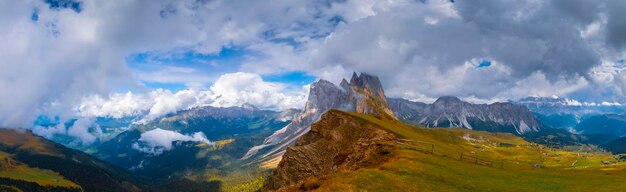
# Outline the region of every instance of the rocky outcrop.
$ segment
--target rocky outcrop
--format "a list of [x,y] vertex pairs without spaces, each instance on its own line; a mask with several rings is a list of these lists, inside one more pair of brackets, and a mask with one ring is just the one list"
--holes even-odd
[[312,125],[311,130],[298,139],[295,145],[288,148],[277,168],[273,172],[265,186],[266,189],[273,190],[286,186],[292,185],[308,178],[317,177],[344,170],[355,170],[363,167],[374,166],[386,161],[392,154],[392,149],[393,141],[397,140],[395,135],[385,131],[376,125],[363,120],[338,110],[331,110],[324,114],[320,121]]
[[266,138],[263,144],[250,149],[242,159],[248,159],[261,151],[264,153],[258,157],[263,158],[283,153],[287,146],[291,145],[297,139],[310,130],[310,125],[319,120],[322,114],[331,109],[336,109],[374,115],[383,118],[388,118],[395,119],[395,116],[390,108],[388,107],[386,97],[382,85],[377,77],[364,73],[360,75],[354,73],[350,81],[343,79],[339,86],[325,80],[320,80],[311,84],[309,95],[306,103],[301,113],[288,125]]
[[536,117],[524,106],[511,103],[475,104],[462,101],[455,97],[442,97],[431,104],[427,104],[419,102],[414,102],[402,99],[387,99],[391,108],[403,122],[411,124],[419,124],[426,127],[455,127],[496,132],[508,132],[518,134],[522,134],[539,131],[541,126]]

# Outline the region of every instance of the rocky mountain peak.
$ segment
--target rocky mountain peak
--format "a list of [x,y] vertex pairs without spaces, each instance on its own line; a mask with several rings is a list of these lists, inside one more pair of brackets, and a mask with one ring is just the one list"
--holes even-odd
[[348,91],[352,88],[350,88],[351,86],[346,79],[342,79],[341,84],[340,82],[340,87],[346,91]]
[[245,103],[241,105],[241,109],[242,108],[250,110],[257,110],[259,109],[255,106],[249,103]]
[[458,103],[463,102],[462,100],[457,97],[451,96],[441,96],[443,97],[439,97],[434,103],[434,104],[443,103]]
[[351,108],[354,105],[345,101],[349,100],[348,93],[338,87],[334,84],[326,80],[321,79],[311,84],[308,98],[304,108],[304,113],[315,113],[320,110],[325,111],[332,108],[345,109]]
[[360,75],[356,75],[354,72],[350,82],[351,85],[363,90],[368,90],[375,94],[377,94],[378,97],[383,98],[385,97],[383,87],[378,77],[365,73],[361,73]]
[[288,125],[284,128],[277,131],[266,139],[262,145],[253,147],[242,159],[246,159],[267,147],[272,146],[276,146],[272,149],[263,156],[264,158],[273,154],[277,154],[283,151],[298,138],[309,131],[310,125],[319,120],[322,114],[329,110],[334,109],[362,113],[389,119],[396,119],[395,115],[388,106],[386,97],[381,83],[378,77],[363,73],[360,76],[355,73],[349,83],[344,78],[338,86],[326,80],[321,79],[311,85],[309,95],[303,111]]

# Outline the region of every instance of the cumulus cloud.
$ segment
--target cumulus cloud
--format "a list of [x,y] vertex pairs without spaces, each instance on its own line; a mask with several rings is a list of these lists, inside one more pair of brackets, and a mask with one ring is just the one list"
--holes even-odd
[[146,132],[141,134],[141,135],[137,143],[133,143],[132,148],[142,152],[154,155],[160,155],[165,151],[172,150],[174,141],[187,141],[200,142],[212,145],[213,143],[207,139],[205,135],[201,132],[197,132],[192,135],[186,135],[173,131],[165,130],[158,128]]
[[32,128],[33,133],[42,136],[46,138],[52,138],[56,135],[65,135],[67,132],[65,125],[66,124],[61,123],[53,126],[36,126]]
[[220,77],[210,89],[211,92],[216,95],[215,100],[212,105],[221,107],[232,106],[238,106],[247,103],[263,108],[272,108],[282,110],[290,108],[301,108],[304,104],[304,102],[308,93],[306,86],[301,89],[291,90],[281,83],[265,82],[258,74],[238,72],[239,73],[226,74]]
[[251,104],[263,109],[283,110],[290,108],[302,108],[308,92],[305,88],[293,90],[281,83],[268,82],[264,81],[260,75],[251,73],[238,72],[223,75],[219,77],[215,83],[208,89],[204,90],[196,89],[187,89],[174,92],[168,90],[158,89],[142,94],[136,94],[129,92],[122,94],[113,94],[107,99],[97,95],[86,97],[78,108],[80,116],[89,117],[110,117],[119,118],[127,116],[145,116],[143,120],[145,122],[169,113],[200,106],[208,106],[223,107],[240,106],[246,103]]
[[[240,47],[245,48],[256,44],[309,35],[321,35],[329,33],[336,23],[329,20],[334,17],[330,2],[282,1],[272,3],[243,1],[199,1],[193,0],[177,1],[163,0],[147,2],[134,0],[121,2],[92,0],[68,1],[77,4],[79,8],[68,6],[52,7],[45,1],[35,0],[13,2],[5,1],[0,3],[0,89],[5,91],[0,92],[0,126],[9,127],[30,127],[33,120],[42,113],[49,114],[63,113],[64,119],[70,119],[72,114],[66,114],[86,95],[108,95],[119,86],[134,87],[138,84],[137,79],[180,82],[182,80],[166,74],[149,74],[130,71],[125,60],[129,55],[139,52],[185,49],[204,54],[215,54],[225,47]],[[208,79],[197,76],[192,81],[203,81]]]
[[73,120],[69,127],[66,127],[66,124],[62,122],[55,125],[45,126],[35,126],[31,128],[32,132],[36,134],[44,137],[49,139],[53,139],[57,136],[62,135],[66,135],[74,138],[74,140],[70,143],[75,146],[87,146],[95,142],[102,133],[102,129],[96,124],[94,118],[81,118]]
[[[617,0],[586,1],[582,0],[491,0],[481,1],[459,0],[430,0],[426,1],[398,0],[297,1],[279,0],[275,2],[227,0],[201,1],[194,0],[122,1],[106,1],[88,0],[77,1],[79,8],[51,6],[42,0],[0,1],[0,91],[0,127],[30,127],[39,114],[59,115],[62,121],[78,117],[146,115],[150,119],[178,110],[200,105],[233,106],[247,102],[265,108],[281,109],[301,106],[306,94],[280,83],[266,82],[258,75],[278,74],[291,71],[302,71],[320,78],[335,80],[347,77],[354,71],[379,75],[389,96],[428,101],[443,95],[453,95],[480,101],[512,99],[534,95],[548,96],[553,95],[624,102],[626,93],[626,76],[623,72],[626,22],[621,13],[626,2]],[[160,63],[150,63],[154,70],[138,71],[128,66],[126,58],[137,53],[165,53],[180,50],[207,55],[216,55],[226,48],[242,50],[241,62],[209,74],[187,66],[164,66]],[[183,83],[192,88],[177,91],[163,90],[146,90],[141,81],[164,83]],[[34,127],[41,134],[65,133],[63,127]],[[71,133],[89,140],[79,128]],[[132,92],[114,93],[120,87],[129,88]],[[485,60],[492,64],[480,66]]]
[[67,134],[70,136],[77,138],[80,143],[85,146],[90,144],[96,141],[96,136],[93,135],[92,132],[99,133],[101,133],[101,129],[98,125],[94,125],[95,119],[89,118],[82,118],[77,120],[76,120],[72,126],[67,129]]
[[[367,15],[344,21],[326,38],[309,40],[297,49],[282,48],[279,52],[268,54],[266,59],[260,62],[252,61],[243,66],[251,70],[269,70],[291,69],[308,71],[323,79],[340,79],[348,76],[354,71],[363,71],[379,75],[390,96],[401,97],[417,100],[428,100],[445,95],[452,95],[483,100],[514,99],[531,95],[541,95],[580,96],[580,90],[589,90],[604,86],[606,90],[584,99],[625,100],[609,96],[622,93],[621,80],[602,83],[595,81],[597,73],[592,73],[604,60],[616,61],[625,56],[619,40],[624,20],[616,7],[626,4],[620,1],[565,1],[561,0],[541,1],[470,1],[464,0],[452,1],[399,1],[363,2]],[[492,66],[478,67],[474,63],[481,60],[492,61]],[[288,63],[303,63],[296,66]],[[621,4],[609,8],[612,4]]]

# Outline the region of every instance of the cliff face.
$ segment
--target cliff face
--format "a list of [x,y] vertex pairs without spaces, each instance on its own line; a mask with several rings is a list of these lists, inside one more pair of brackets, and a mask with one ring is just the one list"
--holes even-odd
[[341,111],[335,110],[330,110],[322,116],[321,120],[311,126],[311,130],[298,139],[295,145],[288,148],[277,168],[274,170],[272,175],[266,183],[265,188],[271,190],[295,184],[307,178],[318,177],[342,170],[355,170],[361,168],[380,164],[392,156],[392,143],[396,140],[396,136],[387,132],[375,125]]
[[319,80],[311,85],[309,95],[303,111],[288,125],[266,138],[263,144],[250,149],[242,159],[247,159],[255,155],[262,150],[264,151],[260,158],[276,155],[284,152],[287,146],[291,145],[299,138],[310,130],[311,124],[319,120],[322,114],[331,109],[337,109],[372,115],[389,119],[395,119],[395,115],[388,106],[386,97],[381,83],[378,77],[363,73],[360,76],[354,73],[350,81],[343,79],[339,86],[325,80]]

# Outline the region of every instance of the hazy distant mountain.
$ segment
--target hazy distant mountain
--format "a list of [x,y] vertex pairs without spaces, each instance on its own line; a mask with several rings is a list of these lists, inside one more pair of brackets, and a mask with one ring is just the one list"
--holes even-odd
[[227,108],[209,106],[199,107],[181,111],[158,118],[146,124],[136,125],[137,129],[144,131],[150,130],[158,128],[168,130],[176,131],[185,134],[200,132],[204,133],[208,139],[212,140],[221,139],[230,135],[245,132],[259,128],[266,125],[281,124],[290,121],[293,115],[293,110],[289,110],[283,113],[269,110],[261,110],[249,104],[245,104],[240,107],[225,107]]
[[619,103],[603,102],[599,103],[589,102],[582,102],[575,100],[566,98],[554,97],[527,97],[513,102],[515,103],[526,106],[533,112],[539,113],[544,115],[559,114],[572,114],[576,115],[580,117],[584,115],[595,114],[620,113],[624,112],[626,108]]
[[[118,135],[114,138],[100,145],[97,149],[97,156],[107,161],[130,170],[141,175],[159,180],[186,178],[190,175],[202,175],[209,170],[218,170],[226,172],[231,170],[240,168],[239,158],[244,155],[249,148],[262,143],[264,138],[291,122],[294,113],[298,113],[298,110],[292,109],[281,112],[262,110],[250,105],[246,105],[239,107],[231,107],[223,108],[207,106],[182,111],[153,120],[144,125],[139,125]],[[171,148],[163,147],[151,151],[148,145],[143,147],[143,143],[151,144],[146,139],[148,134],[154,131],[159,131],[151,134],[155,137],[165,139],[180,137],[188,138],[185,140],[171,140]],[[209,142],[199,142],[196,137],[200,132]]]
[[441,97],[431,104],[410,101],[403,99],[388,99],[389,106],[401,121],[411,124],[418,124],[427,127],[456,127],[495,132],[506,132],[518,134],[524,134],[530,132],[536,132],[540,130],[541,126],[537,119],[526,107],[510,103],[474,104],[462,101],[455,97]]
[[338,109],[346,111],[354,111],[359,113],[370,114],[385,118],[391,118],[395,119],[393,112],[387,107],[386,98],[383,87],[378,77],[363,73],[358,76],[355,72],[349,82],[343,79],[339,86],[325,80],[320,80],[311,84],[309,95],[303,111],[288,125],[266,138],[263,144],[251,148],[242,159],[247,159],[262,151],[261,158],[272,156],[281,153],[298,138],[309,131],[311,124],[319,120],[322,114],[331,109]]
[[566,129],[574,133],[591,136],[593,143],[604,142],[608,142],[609,140],[626,134],[626,116],[622,115],[626,109],[626,107],[619,103],[602,102],[598,103],[581,102],[571,99],[555,97],[528,97],[514,102],[517,104],[524,105],[534,112],[541,122],[545,125],[550,127]]

